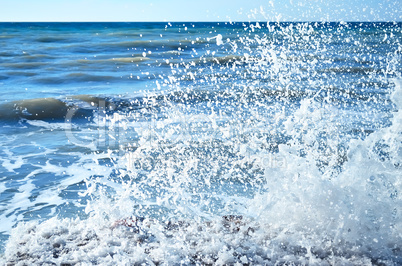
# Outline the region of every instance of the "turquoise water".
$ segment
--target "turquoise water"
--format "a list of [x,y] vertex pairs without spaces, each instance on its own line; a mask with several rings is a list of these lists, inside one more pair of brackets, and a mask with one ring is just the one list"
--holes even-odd
[[86,93],[91,94],[124,94],[146,89],[154,89],[155,85],[151,81],[170,74],[170,64],[181,64],[183,59],[188,61],[195,58],[208,57],[208,51],[214,51],[217,57],[227,54],[225,49],[216,49],[217,45],[215,39],[207,40],[218,35],[217,30],[226,37],[236,36],[239,31],[243,31],[241,24],[234,26],[223,23],[175,23],[171,25],[163,23],[24,23],[2,23],[1,28],[2,60],[1,65],[2,101],[34,98],[53,97]]
[[400,246],[402,234],[401,203],[401,81],[402,23],[63,23],[0,23],[0,144],[0,201],[1,261],[8,262],[71,264],[145,263],[220,264],[248,263],[261,264],[289,263],[304,264],[379,264],[394,265],[402,263]]

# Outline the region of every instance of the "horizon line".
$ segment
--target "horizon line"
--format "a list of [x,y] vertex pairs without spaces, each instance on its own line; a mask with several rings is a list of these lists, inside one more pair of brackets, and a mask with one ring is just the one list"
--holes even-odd
[[229,24],[236,23],[344,23],[342,22],[349,23],[401,23],[402,21],[398,21],[392,20],[389,21],[385,20],[359,21],[346,21],[342,20],[324,21],[319,21],[313,20],[309,21],[305,20],[295,21],[263,21],[259,20],[251,21],[218,21],[220,20],[215,21],[209,20],[201,21],[189,21],[185,20],[181,21],[180,20],[176,21],[166,21],[168,20],[162,21],[114,21],[116,20],[110,21],[107,20],[103,21],[75,21],[77,20],[69,21],[65,20],[65,21],[10,21],[1,21],[0,19],[0,23],[225,23]]

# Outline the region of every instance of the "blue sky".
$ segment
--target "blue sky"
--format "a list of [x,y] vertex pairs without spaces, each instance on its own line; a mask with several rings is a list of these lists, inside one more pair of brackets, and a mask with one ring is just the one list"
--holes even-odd
[[402,21],[402,0],[276,0],[169,0],[34,0],[0,0],[0,21],[251,21],[354,21]]

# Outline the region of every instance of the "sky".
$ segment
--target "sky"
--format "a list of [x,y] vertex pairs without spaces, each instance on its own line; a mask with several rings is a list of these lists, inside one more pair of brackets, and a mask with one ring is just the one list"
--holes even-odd
[[402,21],[402,0],[200,0],[64,0],[0,0],[0,21],[138,21],[225,21],[360,21]]

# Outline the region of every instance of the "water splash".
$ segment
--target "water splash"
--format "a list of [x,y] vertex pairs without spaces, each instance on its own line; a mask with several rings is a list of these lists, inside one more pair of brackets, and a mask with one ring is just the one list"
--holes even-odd
[[[401,48],[386,52],[380,49],[368,56],[365,44],[373,41],[375,28],[367,28],[365,34],[345,22],[334,27],[324,24],[272,24],[262,31],[263,24],[245,28],[245,34],[233,40],[220,35],[211,38],[217,45],[216,51],[206,47],[194,60],[188,59],[170,64],[172,72],[158,82],[167,88],[162,92],[148,93],[139,101],[131,100],[139,108],[125,108],[96,113],[91,126],[106,129],[95,147],[93,175],[85,180],[87,189],[80,195],[88,200],[85,206],[86,218],[69,219],[53,218],[40,224],[33,222],[19,225],[14,229],[4,257],[12,263],[22,259],[37,264],[51,259],[57,263],[110,263],[114,262],[135,263],[232,264],[236,263],[359,264],[400,264],[402,254],[398,245],[402,238],[401,207],[401,89],[399,60]],[[381,55],[387,58],[385,67]],[[345,39],[351,46],[342,44]]]

